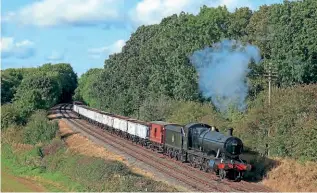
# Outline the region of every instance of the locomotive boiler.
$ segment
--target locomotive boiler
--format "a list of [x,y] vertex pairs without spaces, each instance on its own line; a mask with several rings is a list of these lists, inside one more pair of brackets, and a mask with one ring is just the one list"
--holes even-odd
[[200,150],[202,151],[208,155],[212,155],[218,158],[219,157],[225,158],[226,157],[232,159],[236,159],[242,153],[243,149],[243,145],[242,141],[238,138],[232,136],[232,130],[234,129],[229,129],[228,133],[230,134],[227,136],[219,132],[213,127],[212,126],[212,130],[208,129],[201,132],[199,136],[197,136],[198,140],[198,147],[202,149]]
[[[233,129],[230,128],[227,135],[220,133],[218,129],[209,125],[201,123],[192,123],[184,127],[184,133],[187,134],[187,139],[184,140],[187,145],[188,154],[189,161],[199,165],[208,169],[208,166],[214,170],[221,178],[225,178],[229,174],[234,180],[239,181],[242,177],[244,172],[250,170],[251,166],[245,163],[238,157],[243,151],[243,142],[239,138],[232,136]],[[205,158],[203,162],[202,159],[197,159],[197,156],[201,158],[201,157]]]

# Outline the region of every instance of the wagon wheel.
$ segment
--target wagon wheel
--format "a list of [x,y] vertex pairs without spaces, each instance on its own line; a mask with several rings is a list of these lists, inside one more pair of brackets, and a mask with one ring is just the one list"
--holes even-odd
[[141,142],[145,145],[146,149],[151,149],[150,145],[144,142]]
[[174,157],[177,162],[179,159],[179,154],[177,153],[176,152]]
[[200,158],[199,160],[199,164],[200,170],[205,170],[205,159],[204,158]]
[[236,182],[240,182],[242,177],[242,173],[239,171],[234,171],[233,177],[233,181]]
[[209,168],[209,164],[208,161],[210,160],[206,160],[203,165],[203,169],[205,172],[209,172],[210,166]]
[[190,166],[194,167],[194,163],[193,158],[190,154],[189,158],[189,162]]
[[183,154],[181,157],[181,162],[184,163],[188,163],[187,157],[186,154]]
[[219,172],[219,176],[222,180],[223,179],[226,177],[226,171],[222,169],[220,169]]
[[173,151],[170,150],[169,153],[169,157],[172,158],[173,158]]
[[190,160],[190,165],[195,168],[196,168],[195,158],[192,156]]
[[198,158],[196,157],[197,156],[193,157],[193,164],[194,168],[198,168],[199,167],[199,163],[196,162],[198,162]]
[[186,161],[186,155],[185,154],[181,154],[179,160],[180,161],[183,163],[186,163],[187,159]]

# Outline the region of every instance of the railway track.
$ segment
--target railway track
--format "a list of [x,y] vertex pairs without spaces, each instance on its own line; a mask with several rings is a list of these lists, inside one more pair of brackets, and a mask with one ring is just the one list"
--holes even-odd
[[105,131],[96,126],[92,125],[88,123],[84,120],[79,119],[71,110],[70,105],[61,105],[59,109],[62,116],[68,120],[72,124],[77,128],[96,138],[133,157],[138,160],[147,164],[153,167],[163,173],[184,183],[198,191],[208,192],[213,191],[272,191],[267,188],[246,182],[240,183],[236,183],[224,180],[220,181],[215,175],[201,171],[186,164],[183,164],[175,160],[171,159],[135,144],[130,143],[126,140],[115,135]]

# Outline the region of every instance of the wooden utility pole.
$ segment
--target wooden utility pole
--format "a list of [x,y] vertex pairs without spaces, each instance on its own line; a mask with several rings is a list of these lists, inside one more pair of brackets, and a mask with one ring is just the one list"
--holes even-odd
[[268,77],[269,81],[268,80],[269,84],[269,108],[271,104],[271,84],[272,76],[271,65],[269,65],[269,73]]
[[[277,73],[275,69],[273,71],[272,68],[272,63],[269,63],[268,70],[268,74],[267,74],[263,76],[268,77],[269,88],[268,93],[268,106],[269,116],[271,116],[270,112],[271,104],[271,98],[272,80],[274,80],[278,77]],[[267,133],[268,140],[270,138],[271,128],[272,127],[269,127]],[[269,146],[267,142],[266,147],[266,153],[268,157],[269,155]]]
[[271,96],[272,84],[272,80],[276,80],[276,79],[278,76],[276,70],[277,69],[272,69],[272,63],[269,63],[268,66],[267,74],[266,74],[263,76],[268,77],[268,82],[269,86],[268,96],[269,108],[271,105]]

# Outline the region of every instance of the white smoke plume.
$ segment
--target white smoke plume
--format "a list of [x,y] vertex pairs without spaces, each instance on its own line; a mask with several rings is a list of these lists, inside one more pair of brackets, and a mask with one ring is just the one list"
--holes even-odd
[[229,105],[233,105],[242,111],[246,108],[245,100],[248,93],[248,84],[246,78],[247,74],[251,70],[247,67],[252,60],[258,64],[261,58],[260,51],[257,47],[249,44],[243,45],[241,42],[233,40],[224,40],[220,42],[213,44],[212,47],[208,47],[202,50],[195,51],[190,58],[191,62],[195,67],[199,75],[199,87],[204,96],[212,99],[213,104],[223,113],[227,110]]

